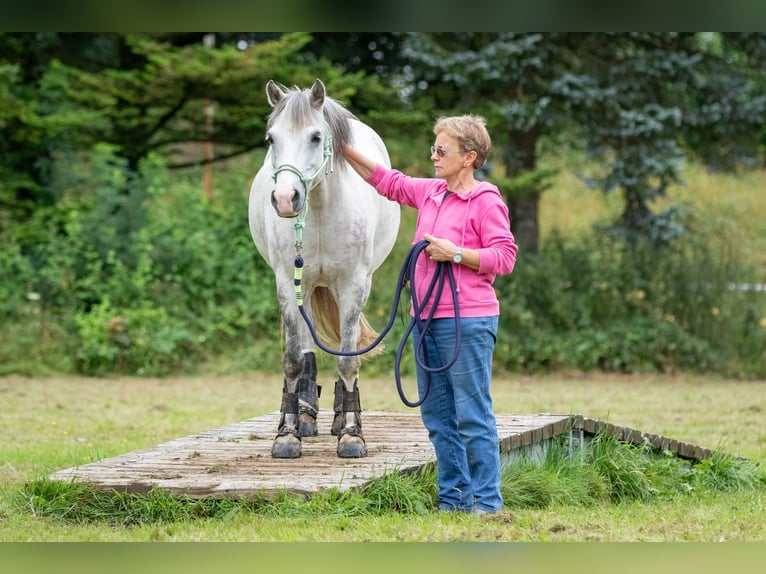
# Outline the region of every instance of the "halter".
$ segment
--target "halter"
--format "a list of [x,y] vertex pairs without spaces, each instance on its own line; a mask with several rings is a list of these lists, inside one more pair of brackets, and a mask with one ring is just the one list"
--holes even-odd
[[[307,176],[297,167],[291,164],[285,163],[279,165],[272,172],[272,179],[276,182],[277,177],[280,172],[287,171],[291,172],[298,176],[304,188],[306,196],[301,210],[297,216],[294,226],[295,232],[295,244],[297,256],[300,256],[302,251],[302,234],[308,209],[309,199],[309,194],[322,180],[327,175],[333,172],[333,144],[332,135],[325,138],[323,153],[323,162],[312,176]],[[323,176],[317,179],[320,174]]]

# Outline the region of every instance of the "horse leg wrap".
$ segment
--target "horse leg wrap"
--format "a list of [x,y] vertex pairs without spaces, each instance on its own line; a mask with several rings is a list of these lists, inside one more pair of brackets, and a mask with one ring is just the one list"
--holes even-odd
[[278,435],[291,434],[297,434],[297,429],[290,429],[285,427],[285,415],[288,414],[298,415],[299,411],[299,393],[290,393],[285,389],[283,388],[281,408],[281,416],[278,428]]
[[343,395],[345,388],[342,380],[340,379],[335,382],[334,397],[334,404],[333,408],[334,412],[334,416],[331,431],[332,436],[339,436],[342,424],[343,412]]
[[281,415],[277,433],[272,446],[272,458],[297,458],[301,456],[302,447],[300,434],[295,422],[291,425],[286,424],[286,415],[290,414],[294,415],[293,420],[297,419],[298,409],[298,393],[288,393],[285,387],[282,394]]
[[[341,458],[359,458],[367,455],[366,443],[362,432],[361,413],[361,408],[358,389],[355,382],[353,391],[346,391],[345,386],[341,384],[337,391],[336,400],[340,406],[340,413],[336,413],[338,432],[337,456]],[[347,418],[353,412],[353,419]]]
[[345,423],[345,414],[348,412],[356,412],[359,425],[361,429],[361,408],[358,388],[356,386],[356,381],[352,391],[346,391],[343,381],[340,378],[335,384],[334,411],[334,418],[331,431],[333,435],[340,436],[342,428]]
[[315,354],[312,352],[304,354],[305,359],[303,373],[298,382],[298,396],[299,430],[300,436],[316,436],[318,433],[316,420],[318,412],[318,399],[321,394],[321,387],[316,384],[317,371]]

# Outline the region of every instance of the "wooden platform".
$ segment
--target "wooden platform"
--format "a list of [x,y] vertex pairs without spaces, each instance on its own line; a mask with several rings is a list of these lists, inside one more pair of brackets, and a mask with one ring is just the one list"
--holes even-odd
[[[56,472],[49,477],[52,481],[85,481],[100,490],[128,493],[146,493],[156,487],[176,495],[194,498],[233,498],[258,496],[271,497],[284,491],[308,495],[331,487],[342,491],[362,486],[373,478],[392,472],[410,472],[436,460],[434,452],[418,413],[367,411],[362,415],[369,456],[359,459],[341,459],[336,456],[336,438],[330,434],[333,411],[320,410],[318,420],[319,436],[303,438],[303,456],[298,459],[272,459],[270,452],[279,417],[277,412],[167,442],[151,448]],[[566,433],[577,446],[589,435],[604,431],[625,441],[639,443],[647,439],[659,448],[668,449],[688,458],[705,458],[711,454],[709,450],[574,415],[554,414],[497,414],[497,422],[502,456],[508,461],[508,455],[543,445],[551,438]]]

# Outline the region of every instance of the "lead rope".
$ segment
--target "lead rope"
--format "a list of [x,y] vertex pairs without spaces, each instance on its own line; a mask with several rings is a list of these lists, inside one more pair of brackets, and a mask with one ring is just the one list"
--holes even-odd
[[[422,304],[418,299],[416,292],[412,291],[413,314],[398,347],[394,366],[397,390],[402,401],[407,407],[419,407],[426,398],[430,389],[430,374],[444,372],[453,366],[458,358],[461,341],[459,307],[455,279],[451,264],[447,262],[438,262],[435,272],[424,295]],[[294,262],[294,285],[298,307],[308,327],[315,344],[325,352],[338,356],[357,356],[368,352],[376,347],[390,331],[394,323],[402,292],[410,279],[414,277],[416,261],[429,242],[422,240],[410,248],[399,275],[394,301],[388,322],[377,338],[370,345],[355,351],[346,351],[330,349],[319,340],[314,327],[303,305],[303,295],[301,285],[304,261],[299,252]],[[454,355],[445,365],[431,368],[428,364],[427,349],[424,344],[426,333],[429,328],[436,310],[436,303],[440,300],[445,281],[449,282],[452,295],[455,317],[456,342]],[[401,362],[406,342],[417,324],[419,335],[414,345],[414,354],[417,365],[427,373],[423,396],[416,401],[409,401],[404,392],[401,381]],[[431,299],[434,294],[434,302],[425,319],[421,319],[421,313]]]

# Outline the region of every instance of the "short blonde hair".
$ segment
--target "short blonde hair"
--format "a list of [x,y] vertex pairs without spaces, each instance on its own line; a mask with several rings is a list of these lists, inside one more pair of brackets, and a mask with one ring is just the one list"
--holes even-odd
[[444,132],[458,140],[462,151],[475,151],[477,156],[474,162],[474,168],[479,169],[485,165],[491,146],[491,140],[483,117],[474,115],[438,117],[433,129],[435,135]]

